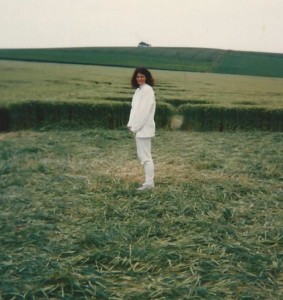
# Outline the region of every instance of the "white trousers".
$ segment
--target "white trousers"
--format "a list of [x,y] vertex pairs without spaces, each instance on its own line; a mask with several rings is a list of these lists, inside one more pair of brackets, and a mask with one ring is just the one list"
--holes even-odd
[[136,136],[136,140],[137,154],[139,159],[144,168],[145,178],[145,183],[143,184],[154,185],[154,164],[152,159],[151,150],[151,138],[137,138]]

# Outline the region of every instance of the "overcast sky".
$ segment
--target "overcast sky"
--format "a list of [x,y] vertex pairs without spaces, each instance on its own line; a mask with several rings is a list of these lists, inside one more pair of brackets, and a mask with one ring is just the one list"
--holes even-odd
[[140,41],[144,41],[157,47],[161,46],[172,47],[199,47],[283,53],[283,0],[0,0],[0,48],[26,48],[106,46],[136,46]]

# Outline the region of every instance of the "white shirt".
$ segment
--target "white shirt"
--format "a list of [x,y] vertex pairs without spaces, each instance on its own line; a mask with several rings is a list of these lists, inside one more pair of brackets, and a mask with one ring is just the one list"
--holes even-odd
[[147,84],[144,84],[138,88],[137,88],[133,96],[132,103],[132,107],[131,109],[129,121],[127,125],[132,132],[136,134],[136,137],[143,138],[153,137],[155,134],[155,125],[154,116],[156,107],[155,96],[154,92],[151,86]]

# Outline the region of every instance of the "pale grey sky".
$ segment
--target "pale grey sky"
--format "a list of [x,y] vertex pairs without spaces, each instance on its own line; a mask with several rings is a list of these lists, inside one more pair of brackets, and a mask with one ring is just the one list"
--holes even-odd
[[283,0],[0,0],[0,48],[26,48],[106,46],[136,46],[141,40],[158,47],[162,46],[171,47],[201,47],[240,50],[283,53]]

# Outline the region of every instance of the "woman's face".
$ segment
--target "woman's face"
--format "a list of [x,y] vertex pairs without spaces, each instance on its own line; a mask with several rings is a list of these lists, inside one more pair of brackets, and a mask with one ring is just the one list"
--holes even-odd
[[138,73],[136,77],[137,82],[140,87],[142,85],[145,84],[146,80],[146,78],[143,74],[139,73]]

